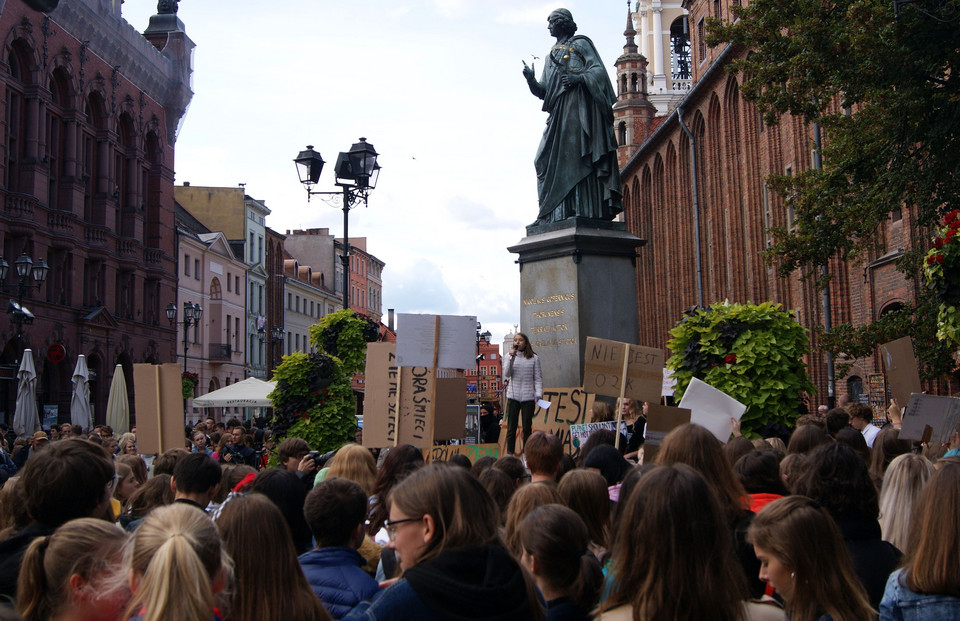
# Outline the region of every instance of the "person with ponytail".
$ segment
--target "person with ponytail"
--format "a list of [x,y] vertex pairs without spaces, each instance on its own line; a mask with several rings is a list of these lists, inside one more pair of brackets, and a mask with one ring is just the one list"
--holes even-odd
[[124,584],[117,581],[119,563],[127,534],[119,527],[101,519],[84,518],[67,522],[51,535],[35,539],[26,550],[21,567],[17,595],[17,609],[25,621],[117,621],[129,598],[129,591]]
[[603,580],[602,570],[597,560],[589,551],[590,539],[587,526],[577,513],[562,505],[551,504],[535,508],[520,524],[519,537],[522,550],[520,562],[531,574],[546,604],[548,621],[587,621],[590,617],[589,612],[597,604]]
[[154,509],[143,521],[129,542],[125,552],[125,564],[132,594],[126,617],[136,621],[219,621],[220,617],[214,606],[215,597],[223,588],[229,568],[229,560],[222,550],[221,539],[215,525],[203,511],[183,502]]

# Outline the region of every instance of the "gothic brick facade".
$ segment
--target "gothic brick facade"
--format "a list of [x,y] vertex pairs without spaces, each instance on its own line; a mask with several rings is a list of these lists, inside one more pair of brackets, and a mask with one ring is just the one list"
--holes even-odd
[[[69,421],[72,370],[78,354],[85,354],[94,377],[90,388],[96,422],[103,422],[108,391],[116,364],[123,365],[132,402],[132,363],[176,361],[176,331],[164,317],[164,306],[176,297],[177,283],[173,194],[174,148],[177,126],[188,104],[191,43],[175,15],[166,16],[170,32],[158,27],[148,40],[120,17],[120,2],[77,0],[63,3],[48,15],[29,10],[23,2],[0,3],[2,117],[0,183],[2,257],[11,265],[3,295],[16,299],[17,277],[12,265],[21,253],[47,262],[51,269],[44,285],[28,289],[23,303],[37,318],[24,328],[23,346],[32,349],[39,375],[38,398],[41,404],[58,406],[60,421]],[[20,354],[15,324],[0,322],[0,366],[7,376]],[[0,379],[0,420],[11,421],[16,390],[14,381]],[[53,363],[46,354],[51,345],[65,348],[64,360]]]
[[[754,105],[740,98],[741,76],[730,74],[725,68],[742,50],[705,45],[699,25],[706,15],[727,14],[726,2],[688,0],[694,85],[677,108],[667,116],[644,121],[628,116],[618,120],[628,127],[647,122],[646,139],[636,147],[621,141],[625,215],[628,230],[648,241],[639,252],[637,275],[640,345],[665,347],[671,329],[689,306],[727,300],[739,302],[772,300],[796,312],[798,321],[812,332],[823,323],[823,296],[812,284],[795,277],[782,280],[760,254],[770,244],[769,227],[790,225],[792,216],[764,182],[770,174],[796,174],[812,166],[813,127],[794,117],[784,117],[776,127],[764,126]],[[833,323],[867,324],[887,310],[914,299],[916,282],[905,280],[892,263],[908,245],[914,215],[906,209],[890,216],[876,249],[860,264],[831,260],[830,306]],[[868,375],[883,371],[878,355],[856,360],[846,377],[836,379],[836,397],[868,397]],[[825,355],[813,352],[807,358],[811,377],[818,390],[812,405],[827,403],[828,386]],[[645,70],[627,53],[618,62],[618,72]],[[637,94],[620,92],[624,105]]]

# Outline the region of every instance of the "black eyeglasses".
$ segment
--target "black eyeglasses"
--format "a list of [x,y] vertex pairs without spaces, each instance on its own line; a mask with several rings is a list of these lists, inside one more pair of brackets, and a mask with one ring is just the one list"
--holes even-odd
[[418,521],[422,520],[423,515],[419,517],[414,517],[395,520],[386,520],[383,522],[383,526],[387,533],[389,540],[392,541],[395,539],[396,531],[396,526],[403,523]]

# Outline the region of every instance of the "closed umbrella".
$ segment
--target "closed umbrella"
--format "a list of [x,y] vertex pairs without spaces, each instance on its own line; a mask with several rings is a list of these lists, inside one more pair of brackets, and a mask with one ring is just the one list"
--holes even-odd
[[107,425],[113,428],[115,435],[119,436],[121,434],[129,431],[129,403],[124,375],[121,365],[116,365],[109,393],[107,405],[106,419]]
[[72,378],[74,389],[71,400],[71,424],[78,425],[86,432],[92,425],[92,410],[90,402],[89,372],[85,355],[79,354]]
[[37,409],[36,394],[36,373],[31,349],[24,349],[21,364],[18,371],[18,386],[14,420],[13,424],[14,430],[19,436],[30,436],[41,428]]

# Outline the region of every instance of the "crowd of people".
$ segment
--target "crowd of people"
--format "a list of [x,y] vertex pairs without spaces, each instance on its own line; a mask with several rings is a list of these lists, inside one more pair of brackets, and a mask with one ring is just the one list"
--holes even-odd
[[[116,435],[104,426],[87,435],[69,425],[30,436],[10,453],[3,438],[0,530],[0,619],[109,621],[315,619],[377,620],[410,619],[625,619],[831,620],[960,618],[960,523],[960,436],[953,434],[950,447],[900,440],[898,407],[881,429],[859,405],[799,417],[792,434],[747,440],[738,431],[725,445],[704,428],[688,423],[671,430],[656,450],[645,450],[640,438],[597,432],[573,460],[556,436],[536,430],[525,436],[521,453],[470,460],[458,455],[446,463],[425,463],[422,450],[408,445],[374,451],[352,443],[320,456],[301,438],[287,438],[275,446],[268,432],[210,419],[186,431],[183,445],[146,460],[137,451],[135,434]],[[642,434],[644,419],[640,404],[626,403],[635,437]]]

